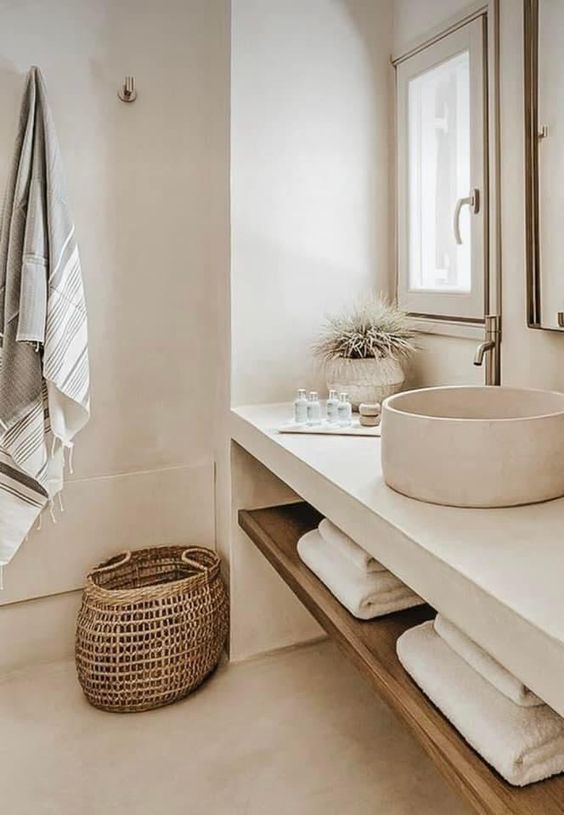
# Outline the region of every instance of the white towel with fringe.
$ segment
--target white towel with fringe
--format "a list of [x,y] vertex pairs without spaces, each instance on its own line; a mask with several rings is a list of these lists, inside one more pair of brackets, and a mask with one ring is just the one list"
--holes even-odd
[[542,705],[543,701],[531,691],[516,677],[450,621],[439,613],[434,622],[435,631],[447,644],[475,670],[515,704],[525,707],[530,707]]
[[564,719],[546,705],[531,707],[521,707],[501,693],[461,658],[436,632],[432,620],[407,631],[397,640],[397,652],[401,663],[420,688],[451,722],[469,744],[512,785],[523,786],[549,777],[564,771]]
[[386,571],[385,567],[336,526],[329,520],[325,518],[320,523],[318,527],[319,532],[325,541],[335,547],[341,555],[361,570],[368,573]]
[[38,68],[34,67],[29,72],[21,108],[12,168],[6,192],[0,228],[0,335],[2,342],[0,357],[0,567],[9,562],[23,541],[46,504],[50,503],[63,486],[64,450],[72,451],[73,438],[89,419],[89,372],[86,310],[78,249],[63,189],[60,153],[43,79]]
[[366,620],[419,605],[425,602],[389,571],[370,573],[364,573],[336,551],[334,547],[323,539],[318,530],[314,529],[300,538],[297,547],[298,553],[301,559],[327,587],[336,598],[351,614],[360,619]]

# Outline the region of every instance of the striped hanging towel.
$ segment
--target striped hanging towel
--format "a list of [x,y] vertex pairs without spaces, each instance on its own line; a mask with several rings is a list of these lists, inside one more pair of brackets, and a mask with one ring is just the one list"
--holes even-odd
[[7,188],[0,228],[0,501],[0,567],[10,561],[43,509],[63,487],[64,449],[72,447],[74,437],[89,419],[89,376],[86,311],[79,256],[72,223],[63,191],[60,153],[42,75],[34,66],[29,72],[21,110],[12,169]]

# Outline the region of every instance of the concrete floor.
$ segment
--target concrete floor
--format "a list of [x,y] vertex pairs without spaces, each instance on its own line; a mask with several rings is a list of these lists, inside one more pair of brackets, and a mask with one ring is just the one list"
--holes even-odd
[[469,810],[448,788],[417,744],[331,643],[325,642],[244,663],[223,666],[199,692],[171,707],[147,713],[123,716],[96,711],[86,703],[76,682],[72,661],[41,666],[0,679],[0,811],[25,815],[245,815],[469,815]]

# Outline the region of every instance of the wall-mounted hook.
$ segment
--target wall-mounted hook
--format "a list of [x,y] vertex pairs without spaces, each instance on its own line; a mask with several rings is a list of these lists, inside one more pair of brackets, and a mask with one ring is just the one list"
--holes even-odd
[[133,76],[126,76],[125,81],[123,85],[118,92],[118,96],[122,101],[127,102],[133,102],[137,96],[137,92],[135,86],[135,80]]

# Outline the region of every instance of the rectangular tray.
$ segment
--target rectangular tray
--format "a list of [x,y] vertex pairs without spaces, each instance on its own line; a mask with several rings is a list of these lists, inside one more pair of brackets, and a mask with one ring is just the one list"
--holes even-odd
[[286,424],[276,428],[277,432],[285,434],[320,435],[347,436],[380,437],[380,425],[372,427],[366,427],[361,425],[358,417],[353,417],[352,425],[344,427],[326,423],[319,425],[307,426],[309,425],[298,425],[292,422]]

